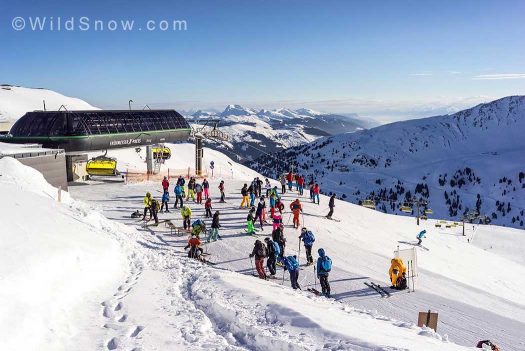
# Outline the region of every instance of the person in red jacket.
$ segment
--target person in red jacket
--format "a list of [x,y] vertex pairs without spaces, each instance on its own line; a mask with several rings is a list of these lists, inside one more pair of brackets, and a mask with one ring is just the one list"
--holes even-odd
[[319,206],[320,202],[320,188],[318,184],[316,183],[313,188],[313,193],[314,197],[313,198],[313,202],[318,204]]
[[293,216],[293,220],[294,228],[298,228],[300,226],[300,222],[299,218],[300,214],[302,211],[302,206],[299,200],[300,199],[297,199],[291,203],[290,206],[291,211],[292,209]]
[[287,174],[286,179],[288,183],[288,190],[291,191],[292,191],[292,187],[294,176],[292,172],[291,171]]
[[304,177],[300,175],[298,175],[297,178],[297,186],[299,194],[299,195],[303,195],[304,187],[305,184]]
[[165,175],[162,182],[162,187],[164,191],[165,192],[169,191],[169,181]]

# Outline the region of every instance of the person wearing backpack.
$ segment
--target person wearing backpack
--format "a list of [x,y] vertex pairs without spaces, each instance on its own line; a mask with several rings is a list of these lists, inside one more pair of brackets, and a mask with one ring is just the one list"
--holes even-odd
[[266,274],[264,268],[264,259],[267,255],[266,247],[265,246],[260,240],[256,240],[254,246],[253,250],[249,257],[255,257],[255,264],[258,275],[260,279],[266,279]]
[[184,193],[183,188],[178,182],[174,189],[175,197],[176,195],[176,200],[174,206],[176,209],[180,201],[180,208],[183,208],[183,196],[184,198],[183,191]]
[[328,277],[332,267],[332,262],[330,258],[326,255],[324,249],[320,248],[318,251],[319,257],[317,261],[317,276],[320,282],[322,290],[322,294],[327,297],[330,297],[330,286],[328,281]]
[[242,201],[240,205],[240,209],[241,208],[245,207],[248,208],[249,202],[248,192],[248,188],[247,184],[244,184],[243,188],[241,189]]
[[298,261],[297,260],[297,256],[293,256],[284,257],[281,259],[283,266],[284,270],[288,270],[288,271],[290,275],[290,279],[291,285],[294,290],[298,289],[302,290],[298,282],[299,274],[299,270],[300,270]]
[[206,178],[205,178],[202,183],[202,185],[204,193],[204,198],[207,199],[209,198],[209,183]]
[[165,212],[170,212],[168,206],[169,206],[168,202],[169,204],[170,199],[168,190],[165,190],[162,196],[162,203],[161,207],[160,212],[163,212],[164,206],[165,208]]
[[307,230],[308,229],[304,227],[303,226],[301,236],[300,234],[299,239],[303,241],[306,253],[307,261],[307,266],[313,264],[313,260],[312,253],[311,254],[313,244],[315,241],[315,237],[313,233],[311,231]]
[[278,228],[275,229],[272,233],[272,240],[278,244],[280,248],[280,250],[279,257],[283,258],[285,252],[286,240],[283,233],[284,225],[281,223]]
[[280,253],[280,248],[278,244],[269,238],[268,237],[264,239],[264,240],[267,246],[267,267],[270,273],[270,278],[274,278],[276,274],[276,260]]

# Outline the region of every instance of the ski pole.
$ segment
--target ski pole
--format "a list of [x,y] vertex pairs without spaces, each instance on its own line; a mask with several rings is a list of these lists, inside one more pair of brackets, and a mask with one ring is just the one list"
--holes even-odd
[[283,272],[282,285],[284,285],[285,275],[285,270],[283,266]]
[[316,271],[316,267],[314,264],[314,285],[316,290],[317,290],[316,286],[317,280]]
[[249,256],[250,258],[252,273],[252,275],[255,275],[253,264],[252,258],[253,257]]

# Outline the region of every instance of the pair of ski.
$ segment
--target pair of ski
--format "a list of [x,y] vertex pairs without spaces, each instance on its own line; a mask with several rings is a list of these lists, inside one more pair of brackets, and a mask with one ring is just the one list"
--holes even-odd
[[321,292],[314,288],[307,288],[307,291],[312,293],[316,295],[317,296],[323,296],[323,294]]
[[388,291],[379,285],[373,282],[364,282],[365,285],[373,289],[384,298],[386,297],[390,297],[392,295]]

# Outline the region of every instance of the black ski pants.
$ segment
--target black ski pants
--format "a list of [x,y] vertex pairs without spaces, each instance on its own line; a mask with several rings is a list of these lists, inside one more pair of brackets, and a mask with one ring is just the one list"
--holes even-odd
[[177,208],[178,203],[180,202],[180,208],[184,207],[183,206],[183,199],[182,195],[177,195],[176,198],[175,205],[174,203],[174,208]]
[[305,245],[306,256],[307,258],[307,263],[313,263],[312,251],[312,247],[311,245],[309,246]]
[[334,210],[333,206],[332,208],[331,206],[328,214],[327,217],[331,217],[333,214]]
[[299,274],[299,269],[288,272],[290,273],[290,277],[291,285],[294,290],[297,289],[301,289],[298,282]]
[[326,296],[330,296],[330,286],[328,280],[328,274],[326,273],[325,275],[321,275],[319,278],[321,287],[322,289],[322,293]]
[[275,275],[276,273],[276,259],[275,255],[269,255],[271,256],[267,258],[267,267],[271,275]]

